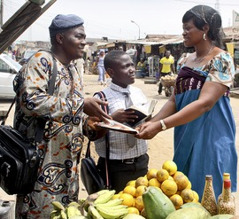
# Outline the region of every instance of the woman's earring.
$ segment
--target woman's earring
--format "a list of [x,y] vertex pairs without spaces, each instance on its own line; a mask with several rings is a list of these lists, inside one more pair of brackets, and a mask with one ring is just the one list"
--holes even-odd
[[204,32],[203,36],[203,40],[207,41],[206,40],[206,34]]

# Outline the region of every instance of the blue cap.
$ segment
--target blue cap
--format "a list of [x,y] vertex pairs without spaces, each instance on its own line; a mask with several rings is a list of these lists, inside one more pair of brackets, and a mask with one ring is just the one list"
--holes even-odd
[[76,15],[72,14],[65,15],[61,14],[59,14],[53,19],[51,25],[49,26],[50,34],[51,36],[69,29],[72,28],[83,25],[84,24],[84,20]]

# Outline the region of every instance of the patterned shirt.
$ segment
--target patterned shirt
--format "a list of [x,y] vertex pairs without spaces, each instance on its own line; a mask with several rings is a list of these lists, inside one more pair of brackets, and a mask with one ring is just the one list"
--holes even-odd
[[82,94],[82,89],[78,72],[73,65],[64,66],[59,60],[55,59],[56,63],[57,73],[53,96],[47,93],[48,87],[48,83],[52,75],[53,69],[53,56],[48,52],[44,51],[40,51],[31,58],[28,63],[15,78],[15,84],[14,88],[17,93],[17,98],[15,114],[15,128],[24,134],[30,139],[34,139],[37,124],[34,118],[47,119],[44,134],[44,141],[37,146],[42,156],[42,162],[40,166],[37,181],[33,192],[25,197],[18,196],[16,208],[17,215],[28,213],[28,218],[49,218],[52,207],[50,203],[54,200],[60,201],[65,204],[72,200],[78,201],[79,183],[79,176],[77,168],[83,143],[82,125],[83,107],[84,100]]
[[[109,113],[110,115],[119,109],[126,109],[126,99],[128,95],[131,99],[133,105],[142,109],[148,102],[145,96],[142,91],[138,88],[129,85],[127,88],[123,88],[113,83],[111,83],[107,88],[103,90],[107,100],[109,109]],[[110,159],[113,160],[125,159],[137,157],[142,155],[147,152],[147,145],[146,140],[136,139],[136,143],[134,147],[128,145],[127,139],[129,134],[113,131],[110,130],[109,133],[110,155]],[[104,137],[95,141],[96,150],[100,157],[105,157],[106,153],[105,149],[106,149],[105,139]],[[96,96],[98,99],[99,97],[97,94]]]
[[[193,70],[197,71],[206,77],[206,81],[212,81],[220,83],[228,87],[229,88],[232,86],[235,73],[234,62],[232,58],[228,52],[223,51],[215,56],[210,60],[207,64],[197,68],[193,68]],[[179,59],[177,68],[178,70],[186,65],[185,64],[185,63],[188,57],[188,54],[183,54],[181,58]]]

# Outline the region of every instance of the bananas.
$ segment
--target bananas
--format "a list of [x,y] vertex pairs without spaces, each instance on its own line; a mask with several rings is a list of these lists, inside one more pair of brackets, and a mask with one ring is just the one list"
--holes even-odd
[[115,199],[113,200],[111,199],[115,193],[115,190],[104,190],[99,192],[98,191],[98,196],[93,203],[90,204],[88,208],[88,216],[93,219],[109,219],[120,218],[129,213],[128,212],[127,206],[122,205],[122,199]]
[[65,207],[58,201],[53,201],[52,204],[55,210],[65,210]]
[[71,202],[66,208],[58,201],[53,201],[52,204],[54,208],[55,209],[51,212],[50,217],[52,219],[74,219],[87,218],[83,216],[82,215],[79,209],[82,206],[76,202]]
[[112,199],[116,191],[114,190],[102,190],[98,192],[90,195],[84,200],[79,200],[79,202],[70,202],[67,206],[63,206],[59,201],[52,201],[53,209],[50,215],[50,219],[107,219],[116,219],[121,218],[128,214],[128,210],[127,206],[122,205],[122,199]]
[[107,202],[103,204],[96,204],[96,206],[108,207],[120,205],[123,201],[122,199],[116,198],[118,199],[110,200]]
[[104,219],[93,205],[90,205],[88,209],[88,216],[92,218],[93,219]]
[[127,206],[121,205],[117,205],[119,206],[106,207],[98,206],[96,207],[101,216],[106,219],[113,219],[120,218],[126,215],[127,213],[128,215],[128,211]]
[[94,204],[102,204],[107,202],[112,198],[116,191],[114,190],[109,190],[105,192],[102,193],[104,194],[99,195],[94,202]]

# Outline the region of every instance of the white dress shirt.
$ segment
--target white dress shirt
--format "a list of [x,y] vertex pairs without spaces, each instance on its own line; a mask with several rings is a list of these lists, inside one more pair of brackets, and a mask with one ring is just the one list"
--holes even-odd
[[[133,105],[139,108],[143,108],[148,103],[147,99],[141,90],[141,89],[134,87],[130,85],[126,88],[123,88],[113,83],[111,83],[108,87],[103,90],[107,100],[109,109],[109,115],[120,109],[125,109],[130,106],[126,106],[126,97],[130,97],[132,104]],[[128,134],[109,130],[110,156],[110,160],[118,160],[139,157],[147,152],[147,144],[146,140],[136,139],[134,147],[128,144]],[[96,151],[100,157],[106,157],[106,150],[105,137],[95,140]],[[95,97],[100,98],[97,94]]]

